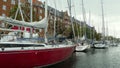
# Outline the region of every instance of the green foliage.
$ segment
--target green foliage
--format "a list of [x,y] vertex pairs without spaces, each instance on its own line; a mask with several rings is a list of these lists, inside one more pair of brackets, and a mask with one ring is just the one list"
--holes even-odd
[[95,36],[96,40],[99,40],[97,41],[101,40],[102,36],[102,34],[100,33],[96,33]]

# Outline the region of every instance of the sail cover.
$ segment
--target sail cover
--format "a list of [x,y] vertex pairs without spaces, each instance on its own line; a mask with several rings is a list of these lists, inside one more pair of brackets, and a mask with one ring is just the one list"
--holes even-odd
[[43,28],[43,29],[47,28],[48,24],[48,22],[47,17],[46,17],[40,21],[36,22],[28,22],[16,20],[11,18],[5,17],[0,16],[0,21],[4,21],[2,22],[6,23],[19,26],[29,27],[41,29]]

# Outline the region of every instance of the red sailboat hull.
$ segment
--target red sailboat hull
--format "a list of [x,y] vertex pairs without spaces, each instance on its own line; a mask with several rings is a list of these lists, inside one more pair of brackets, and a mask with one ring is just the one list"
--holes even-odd
[[31,68],[41,66],[39,67],[46,66],[57,63],[63,61],[71,56],[74,50],[75,50],[75,46],[70,46],[70,47],[54,48],[45,49],[33,50],[28,50],[12,51],[1,51],[0,54],[0,68]]

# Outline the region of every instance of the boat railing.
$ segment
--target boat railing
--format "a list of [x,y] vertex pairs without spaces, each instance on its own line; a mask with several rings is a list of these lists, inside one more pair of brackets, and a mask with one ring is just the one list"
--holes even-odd
[[43,43],[44,41],[44,39],[42,38],[17,38],[17,41],[22,42],[28,42],[39,43]]
[[29,43],[24,44],[20,43],[9,43],[1,42],[0,45],[0,51],[10,51],[17,50],[15,51],[22,50],[32,50],[41,49],[45,49],[47,47],[43,44],[39,44],[35,43],[37,44]]

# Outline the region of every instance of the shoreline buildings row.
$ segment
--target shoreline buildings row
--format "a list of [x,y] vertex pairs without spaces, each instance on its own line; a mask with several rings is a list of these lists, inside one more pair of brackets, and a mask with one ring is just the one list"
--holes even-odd
[[[69,27],[70,27],[71,23],[70,22],[70,17],[68,13],[68,11],[60,11],[56,9],[49,6],[48,7],[49,21],[48,31],[50,35],[53,35],[53,31],[54,27],[53,27],[55,15],[55,10],[56,12],[56,22],[60,22],[63,23],[66,28]],[[15,7],[17,7],[18,3],[19,0],[1,0],[0,3],[0,16],[10,17],[14,18],[16,12]],[[37,0],[33,0],[33,21],[38,21],[43,19],[44,17],[44,11],[45,11],[44,7],[44,3],[41,3],[43,2]],[[25,21],[31,21],[29,20],[30,18],[30,11],[29,6],[30,8],[30,1],[32,0],[20,0],[21,2],[21,6],[23,14]],[[81,25],[82,27],[84,23],[84,22],[78,20],[73,17],[73,19],[72,17],[73,21]],[[44,30],[40,29],[39,32],[40,30],[40,36],[43,37],[44,35]],[[5,27],[5,24],[1,22],[0,23],[1,27]],[[87,25],[87,27],[92,28],[91,26]]]

